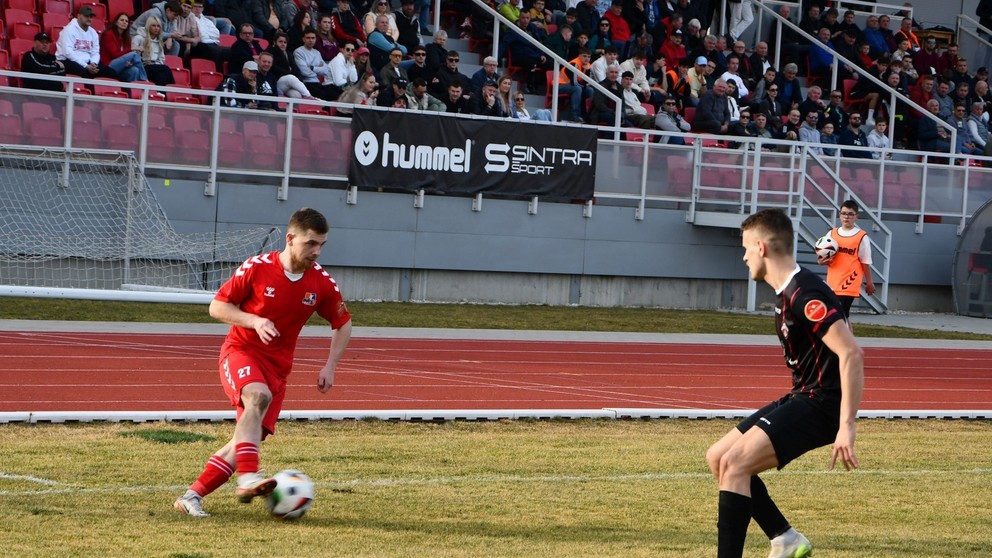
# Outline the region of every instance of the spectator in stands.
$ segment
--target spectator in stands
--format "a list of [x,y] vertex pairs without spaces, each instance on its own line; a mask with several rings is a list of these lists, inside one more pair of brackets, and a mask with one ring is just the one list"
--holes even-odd
[[252,20],[251,16],[250,3],[244,0],[215,0],[214,5],[214,14],[218,20],[223,19],[229,21],[234,29],[240,30],[242,25],[246,23],[250,24]]
[[923,48],[913,56],[913,61],[914,67],[920,75],[935,74],[940,64],[940,56],[937,50],[937,45],[936,38],[932,37],[928,37],[924,42]]
[[516,23],[516,22],[520,15],[524,10],[523,0],[503,0],[497,9],[498,13],[502,15],[512,23]]
[[[837,145],[839,141],[838,136],[834,133],[835,127],[834,122],[828,121],[823,124],[820,133],[820,144]],[[837,148],[832,148],[822,147],[823,155],[833,157],[837,152]]]
[[[256,80],[258,94],[263,96],[278,97],[280,93],[278,85],[278,78],[276,74],[272,72],[274,61],[274,57],[270,51],[264,51],[259,55],[257,64],[258,68],[258,72]],[[277,105],[271,102],[260,103],[260,108],[267,110],[278,110]],[[301,87],[303,92],[307,92],[305,86]],[[283,32],[278,29],[277,32]]]
[[985,105],[980,101],[974,101],[971,106],[971,110],[966,122],[967,129],[976,147],[980,149],[982,154],[986,156],[992,156],[992,143],[987,122],[987,116],[985,113]]
[[518,91],[514,93],[512,106],[510,112],[510,118],[522,121],[537,121],[552,122],[553,119],[551,111],[544,109],[535,110],[532,114],[526,106],[526,100],[523,92]]
[[313,20],[310,10],[299,10],[291,27],[288,32],[288,50],[291,52],[303,45],[303,35],[304,31],[313,27]]
[[776,83],[777,72],[774,67],[769,66],[764,72],[761,78],[755,83],[750,100],[753,108],[752,113],[757,112],[761,102],[765,99],[768,89]]
[[408,108],[405,102],[406,93],[409,85],[409,81],[404,78],[394,78],[388,86],[384,84],[379,83],[379,94],[376,102],[377,106],[389,107],[393,107],[396,100],[400,98],[404,99],[404,108]]
[[608,47],[613,47],[619,54],[619,48],[613,43],[611,28],[611,22],[607,19],[602,17],[590,33],[589,40],[589,48],[594,54],[594,58],[598,59],[598,57],[603,55]]
[[94,14],[93,9],[89,6],[85,5],[80,8],[76,17],[60,33],[56,50],[56,59],[64,64],[66,73],[86,78],[105,77],[117,79],[117,75],[114,70],[100,63],[100,40],[98,35],[91,25]]
[[958,103],[954,107],[951,117],[947,119],[947,123],[956,128],[957,142],[955,150],[956,153],[974,155],[979,155],[983,154],[983,150],[978,146],[970,132],[967,125],[968,118],[966,105]]
[[817,34],[817,43],[814,44],[809,53],[809,75],[822,78],[828,77],[831,72],[833,67],[834,57],[830,51],[834,46],[830,40],[831,35],[829,27],[824,26],[820,28]]
[[610,65],[618,64],[618,53],[615,47],[609,45],[604,50],[602,56],[594,60],[589,69],[589,76],[598,83],[606,79],[607,71]]
[[[568,95],[571,110],[570,116],[572,121],[581,121],[583,114],[583,100],[593,96],[593,87],[587,83],[586,78],[574,73],[566,67],[562,67],[558,74],[559,94]],[[588,49],[583,48],[576,57],[570,60],[570,64],[576,67],[582,74],[589,75],[591,65],[590,60],[591,54]]]
[[828,8],[823,14],[820,19],[820,23],[818,31],[824,27],[829,28],[829,37],[828,41],[838,40],[842,32],[841,24],[838,20],[839,16],[839,11],[835,8]]
[[765,98],[759,103],[759,111],[765,113],[768,119],[768,127],[773,130],[780,130],[782,127],[791,107],[781,101],[780,96],[781,87],[777,82],[767,86]]
[[952,41],[941,55],[938,62],[937,75],[942,76],[948,71],[953,71],[956,67],[958,56],[958,45]]
[[531,0],[530,5],[529,12],[531,16],[531,22],[540,29],[545,29],[547,32],[548,24],[554,23],[555,19],[552,10],[546,9],[546,4],[545,0]]
[[340,50],[338,55],[328,64],[328,69],[330,76],[329,83],[323,83],[324,87],[329,89],[329,95],[332,99],[336,99],[345,89],[358,82],[358,74],[355,62],[355,58],[356,44],[350,41],[346,41]]
[[526,83],[529,92],[534,93],[543,92],[545,84],[545,72],[553,67],[552,62],[539,48],[523,37],[527,34],[536,41],[542,43],[547,40],[547,34],[544,29],[540,29],[530,23],[530,12],[522,12],[516,21],[516,25],[521,33],[507,33],[501,45],[502,52],[507,55],[513,66],[522,67],[527,73]]
[[[271,69],[265,69],[266,74],[270,72],[275,79],[278,92],[285,97],[296,98],[316,99],[309,91],[305,85],[298,77],[294,59],[289,50],[288,34],[278,29],[274,34],[272,42],[266,52],[270,54],[272,58]],[[260,70],[263,69],[260,63]],[[261,61],[261,54],[259,60]]]
[[707,65],[705,71],[705,86],[707,90],[712,90],[716,80],[718,79],[720,74],[716,73],[717,66],[715,62],[711,60],[707,60]]
[[446,112],[460,114],[471,114],[471,97],[465,94],[462,80],[451,81],[447,86],[446,95],[441,99],[446,108]]
[[469,92],[473,95],[477,95],[481,92],[484,85],[488,82],[498,80],[498,62],[496,58],[492,56],[487,56],[483,61],[483,67],[475,72],[471,78]]
[[962,83],[966,84],[970,86],[974,81],[974,77],[968,73],[968,61],[963,58],[958,58],[955,63],[955,66],[950,78],[956,88]]
[[[927,102],[934,97],[934,92],[935,76],[931,75],[924,75],[919,80],[916,87],[912,88],[910,94],[910,99],[915,103],[922,107],[926,107]],[[910,115],[916,118],[922,117],[920,112],[913,108]]]
[[877,58],[882,55],[890,52],[886,39],[879,26],[879,17],[873,14],[868,16],[865,27],[863,31],[864,38],[870,48],[870,54],[872,58]]
[[[649,102],[655,107],[659,106],[664,94],[660,92],[656,93],[652,91],[652,87],[648,80],[647,70],[645,66],[646,54],[642,51],[635,51],[631,57],[620,64],[621,77],[626,72],[630,72],[633,77],[633,88],[641,98],[641,102]],[[661,89],[667,93],[667,88],[664,81],[659,81],[662,84]],[[664,67],[665,57],[660,57],[659,59]],[[664,77],[664,70],[661,75]]]
[[[616,116],[617,105],[614,99],[598,89],[597,88],[594,94],[589,116],[589,123],[594,124],[614,125]],[[606,69],[606,78],[598,83],[622,101],[624,97],[622,87],[618,79],[619,75],[619,65],[615,63]]]
[[[389,54],[389,61],[379,70],[379,83],[384,88],[389,88],[394,80],[401,78],[409,82],[409,77],[406,71],[401,65],[404,55],[399,48],[394,48]],[[383,106],[387,106],[392,103],[384,103]]]
[[499,77],[497,81],[497,87],[496,94],[505,108],[510,113],[509,116],[512,117],[512,112],[514,105],[512,89],[513,82],[511,76],[504,74]]
[[[816,37],[820,28],[823,26],[821,22],[821,9],[819,5],[815,3],[810,3],[807,8],[805,14],[800,20],[798,27],[810,36]],[[802,43],[806,45],[811,44],[809,40],[801,36],[799,38]]]
[[[447,33],[443,30],[439,30],[434,32],[432,43],[425,46],[426,54],[426,66],[432,79],[439,69],[445,66],[448,52],[445,47],[447,39]],[[428,83],[432,83],[429,78]]]
[[[857,45],[855,32],[846,29],[842,34],[840,39],[832,42],[834,50],[840,55],[858,66],[861,53],[859,44]],[[838,77],[839,82],[845,79],[855,79],[856,71],[855,67],[839,60]]]
[[693,67],[688,70],[687,76],[689,88],[689,104],[694,107],[698,105],[701,96],[706,90],[706,82],[705,73],[708,60],[701,56],[696,58]]
[[427,81],[433,78],[426,63],[427,52],[424,46],[417,46],[412,52],[412,64],[406,64],[405,67],[411,84],[419,77]]
[[408,86],[407,97],[407,107],[413,110],[437,112],[446,112],[446,105],[440,100],[434,97],[427,92],[427,82],[421,77],[413,79],[412,88]]
[[987,67],[979,67],[972,79],[972,89],[974,90],[975,86],[978,81],[984,81],[988,82],[989,75]]
[[843,102],[843,94],[841,90],[834,90],[830,92],[828,102],[823,109],[819,122],[822,131],[822,127],[828,122],[833,124],[833,129],[840,129],[848,119],[848,115]]
[[457,82],[464,87],[471,82],[470,78],[461,73],[458,68],[460,60],[460,54],[456,51],[452,50],[447,52],[446,65],[438,70],[428,85],[429,90],[433,95],[442,100],[448,95],[449,89],[449,85],[454,82]]
[[[21,62],[20,71],[28,73],[60,77],[65,77],[65,65],[59,61],[50,52],[51,39],[46,33],[42,32],[34,36],[32,49],[23,54]],[[62,92],[64,88],[64,82],[53,80],[41,80],[26,78],[21,79],[24,88]]]
[[[868,143],[866,134],[861,129],[861,115],[857,113],[853,113],[849,116],[848,125],[840,132],[838,140],[838,144],[844,146],[851,146],[866,147]],[[871,158],[871,154],[867,151],[843,149],[841,151],[842,156],[850,158]]]
[[241,68],[246,61],[253,61],[257,62],[257,57],[263,50],[259,42],[255,39],[254,28],[250,23],[243,23],[239,28],[239,34],[238,38],[231,47],[228,60],[228,68],[230,73],[236,74],[240,73]]
[[148,18],[155,17],[160,21],[163,36],[172,40],[169,41],[169,48],[166,54],[176,55],[180,55],[180,44],[178,41],[180,34],[175,27],[175,22],[182,13],[182,8],[179,0],[169,0],[160,2],[153,3],[151,7],[140,15],[134,20],[131,30],[132,37],[136,35],[138,30],[146,26]]
[[367,44],[370,51],[370,59],[374,68],[382,68],[390,62],[391,53],[398,50],[400,54],[399,60],[396,65],[406,56],[407,52],[405,48],[394,39],[390,33],[389,27],[390,21],[388,16],[384,14],[378,14],[376,22],[376,29],[369,34]]
[[[950,133],[931,118],[920,118],[917,124],[917,139],[920,150],[933,152],[950,153]],[[943,120],[939,113],[941,109],[940,104],[937,99],[930,99],[926,105],[927,110],[934,116]]]
[[786,107],[798,107],[802,100],[801,86],[797,78],[798,70],[798,66],[794,63],[789,63],[783,68],[783,72],[776,78],[780,89],[779,98]]
[[[750,117],[749,110],[745,105],[743,109],[738,102],[738,93],[736,87],[736,83],[732,81],[727,81],[727,90],[725,98],[727,100],[729,112],[729,120],[728,135],[739,136],[750,136],[747,127],[750,122]],[[731,144],[731,148],[736,148],[738,144]]]
[[686,49],[683,45],[683,34],[682,30],[675,30],[662,45],[659,56],[663,56],[674,65],[688,56]]
[[888,124],[885,120],[880,120],[875,123],[872,130],[867,135],[868,146],[874,148],[870,153],[871,158],[877,160],[884,158],[888,159],[891,158],[891,153],[887,152],[890,146],[889,138],[886,131]]
[[402,45],[411,53],[422,45],[420,33],[420,23],[415,4],[415,0],[401,0],[401,10],[394,14],[396,26],[398,30],[398,34],[397,41]]
[[802,123],[802,118],[798,109],[791,109],[782,125],[782,132],[785,136],[785,138],[793,141],[797,141],[799,137],[799,129]]
[[569,54],[575,44],[572,28],[566,24],[559,27],[554,33],[547,37],[544,43],[547,48],[560,57],[566,60],[570,58]]
[[684,45],[690,53],[694,52],[702,47],[705,34],[702,29],[698,19],[690,19],[683,32],[683,41]]
[[[316,30],[316,41],[314,48],[321,56],[325,63],[335,58],[339,52],[338,39],[333,35],[331,16],[323,15],[319,18]],[[377,69],[382,66],[376,66]]]
[[370,9],[363,17],[363,28],[367,36],[371,35],[378,27],[378,20],[379,16],[386,16],[388,21],[386,34],[394,41],[398,42],[399,38],[399,30],[396,21],[395,14],[393,14],[389,0],[375,0]]
[[582,30],[592,33],[596,32],[597,25],[600,20],[601,14],[597,7],[597,0],[582,0],[575,6],[576,12],[576,18]]
[[897,43],[905,40],[909,42],[909,47],[911,52],[919,51],[921,47],[920,42],[918,38],[912,29],[912,18],[908,17],[903,17],[900,25],[900,29],[893,34]]
[[940,77],[937,83],[934,99],[938,100],[939,108],[938,114],[942,119],[946,120],[952,115],[954,107],[954,102],[950,94],[951,89],[951,85],[949,81]]
[[658,14],[655,2],[644,0],[631,0],[623,3],[621,14],[631,31],[632,35],[632,39],[642,35],[651,36],[651,32],[659,22]]
[[843,32],[848,32],[855,38],[855,42],[861,39],[861,31],[856,22],[856,13],[851,10],[846,10],[844,14],[842,22],[840,24],[840,30]]
[[655,39],[647,32],[633,35],[631,39],[627,41],[619,54],[619,60],[626,60],[630,58],[635,51],[640,51],[645,53],[645,65],[648,66],[654,62],[657,49],[652,48]]
[[[338,102],[350,105],[373,106],[378,106],[377,98],[379,93],[378,84],[374,75],[367,74],[360,77],[359,82],[351,86],[344,91],[338,99]],[[354,112],[352,106],[346,106],[337,108],[338,113],[350,115]]]
[[187,59],[192,53],[193,48],[200,43],[200,37],[199,28],[195,19],[192,14],[192,10],[190,4],[186,2],[180,2],[180,14],[173,20],[173,41],[178,43],[178,55]]
[[[885,91],[883,87],[868,79],[860,78],[857,82],[851,92],[852,99],[865,99],[867,106],[867,120],[869,126],[873,125],[875,111],[881,96]],[[876,62],[876,64],[867,70],[868,74],[883,82],[889,70],[890,62],[888,55],[882,55]]]
[[505,118],[510,116],[510,112],[509,107],[505,107],[497,94],[498,84],[496,80],[486,80],[478,94],[473,94],[470,101],[472,113],[478,115],[501,118]]
[[879,15],[879,30],[885,40],[887,47],[886,53],[890,53],[896,48],[897,44],[893,32],[889,29],[890,20],[891,18],[887,15]]
[[121,12],[104,31],[101,36],[100,47],[101,64],[110,68],[117,74],[119,80],[126,82],[141,81],[148,81],[140,53],[132,48],[132,39],[129,27],[129,16]]
[[801,120],[805,123],[807,115],[811,112],[816,113],[818,118],[817,122],[824,118],[824,114],[827,104],[822,98],[822,89],[815,85],[807,89],[807,96],[798,108]]
[[204,0],[192,0],[191,16],[196,26],[199,37],[199,43],[192,48],[192,57],[214,60],[217,73],[222,71],[227,48],[220,46],[220,34],[227,34],[222,28],[231,29],[230,22],[222,18],[216,20],[204,15]]
[[138,28],[132,39],[132,49],[140,53],[148,79],[159,86],[174,84],[174,78],[170,69],[165,62],[165,56],[171,47],[173,39],[165,34],[162,29],[164,24],[155,16],[149,16],[145,22],[145,26]]
[[717,78],[726,71],[727,63],[727,59],[724,53],[718,46],[718,40],[715,35],[709,34],[704,39],[703,45],[702,49],[692,52],[690,56],[697,59],[700,56],[704,56],[714,64],[714,73]]
[[[661,109],[656,115],[654,121],[655,127],[663,131],[683,134],[691,131],[691,124],[684,119],[678,112],[678,102],[675,97],[669,97],[663,100]],[[659,136],[659,143],[665,143],[673,145],[685,145],[685,141],[682,135],[676,136]]]
[[742,36],[747,29],[753,23],[754,17],[751,0],[730,0],[728,3],[730,8],[729,31],[729,36],[731,40],[736,41]]
[[[240,72],[228,75],[218,88],[219,91],[244,95],[261,95],[258,85],[258,64],[253,61],[247,61],[243,66]],[[230,97],[220,99],[222,104],[229,107],[269,110],[274,109],[274,104],[270,101],[264,101],[257,99],[249,99]],[[274,92],[270,92],[268,96],[275,97]]]
[[342,44],[349,39],[360,48],[366,45],[367,37],[362,24],[358,17],[351,10],[351,2],[348,0],[337,0],[337,8],[331,15],[331,31],[335,41]]
[[987,122],[991,113],[992,115],[992,96],[987,80],[976,80],[972,96],[974,102],[982,102],[985,108],[982,110]]
[[[790,45],[799,45],[799,34],[782,22],[781,26],[782,32],[781,46],[783,47],[782,54],[789,59],[796,59],[793,50],[796,47],[790,47]],[[769,30],[767,43],[770,48],[778,48],[778,34],[780,25],[777,21],[773,21]],[[794,22],[791,18],[791,9],[789,5],[780,5],[777,10],[780,17],[794,24]],[[752,128],[754,121],[752,119]]]
[[361,81],[363,75],[373,75],[378,78],[376,69],[371,66],[369,49],[366,47],[359,47],[355,52],[355,67]]
[[712,90],[707,92],[701,97],[700,102],[696,109],[693,125],[693,131],[717,134],[725,134],[729,131],[730,119],[729,105],[726,99],[727,83],[724,79],[717,79]]
[[610,8],[604,13],[600,21],[604,19],[610,22],[610,27],[611,39],[618,52],[623,49],[624,44],[634,35],[626,19],[622,17],[623,0],[611,0]]
[[920,76],[915,67],[911,55],[905,55],[902,61],[902,67],[901,74],[904,78],[903,82],[904,88],[908,89],[910,84],[916,84],[919,80]]
[[[327,101],[336,100],[343,90],[334,86],[330,69],[324,61],[319,52],[314,48],[317,38],[315,30],[311,29],[303,33],[304,45],[293,52],[293,60],[300,78],[311,95]],[[322,85],[321,78],[327,83]]]
[[764,41],[760,41],[756,43],[753,53],[748,57],[747,68],[747,72],[741,72],[742,77],[744,77],[749,89],[754,93],[755,87],[761,80],[768,69],[773,67],[772,62],[768,55],[769,51],[768,43]]
[[251,0],[252,19],[255,27],[262,32],[263,37],[271,39],[276,29],[287,31],[292,27],[294,19],[298,11],[298,7],[293,0]]
[[817,145],[821,143],[821,134],[817,127],[819,118],[816,112],[808,112],[799,127],[798,140],[806,144],[814,144],[809,148],[814,154],[823,155],[823,149]]
[[911,56],[911,52],[910,42],[905,39],[901,39],[897,44],[897,48],[892,52],[890,58],[892,62],[898,61],[902,61],[905,56]]
[[739,68],[740,58],[738,54],[732,53],[727,58],[727,71],[722,74],[720,78],[728,82],[734,82],[736,86],[737,96],[739,99],[744,100],[748,98],[750,92],[744,82],[744,80],[739,74]]
[[629,71],[624,71],[621,75],[622,98],[623,100],[623,119],[624,125],[632,125],[641,128],[649,129],[654,127],[654,117],[647,113],[647,109],[643,106],[639,91],[635,86],[634,81],[634,74]]
[[968,82],[956,82],[955,87],[951,95],[951,99],[954,104],[964,104],[966,108],[971,105],[972,99]]

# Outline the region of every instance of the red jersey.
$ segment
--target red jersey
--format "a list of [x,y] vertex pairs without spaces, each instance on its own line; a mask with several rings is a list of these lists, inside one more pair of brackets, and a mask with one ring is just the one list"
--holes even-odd
[[279,260],[279,252],[275,251],[250,258],[243,263],[229,280],[220,289],[214,299],[236,305],[242,310],[271,320],[280,334],[266,346],[253,329],[232,326],[220,354],[232,348],[250,353],[271,363],[273,372],[284,378],[290,374],[297,340],[302,328],[315,312],[328,321],[335,330],[350,321],[350,315],[334,279],[317,262],[307,269],[299,280],[293,281],[287,276]]

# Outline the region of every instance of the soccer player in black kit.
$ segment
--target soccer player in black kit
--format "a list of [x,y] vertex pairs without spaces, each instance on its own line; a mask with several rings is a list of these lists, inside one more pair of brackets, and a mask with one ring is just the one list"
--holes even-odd
[[807,538],[793,528],[775,505],[758,474],[774,467],[781,468],[810,450],[832,443],[831,470],[838,461],[848,470],[859,466],[855,453],[855,421],[863,390],[863,353],[846,322],[841,304],[830,288],[819,276],[797,264],[793,254],[794,233],[790,218],[779,209],[758,211],[742,223],[744,260],[752,279],[768,283],[776,291],[775,322],[787,365],[792,371],[792,390],[782,398],[767,405],[745,419],[707,451],[706,460],[719,483],[718,558],[741,558],[748,528],[752,517],[771,541],[772,548],[769,558],[800,558],[811,555],[812,547]]

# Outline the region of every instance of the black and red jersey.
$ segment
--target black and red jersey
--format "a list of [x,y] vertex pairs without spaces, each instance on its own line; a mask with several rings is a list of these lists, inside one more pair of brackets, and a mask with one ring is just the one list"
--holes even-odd
[[775,312],[777,334],[783,347],[786,364],[792,370],[793,394],[803,394],[819,400],[840,398],[841,388],[838,356],[826,346],[822,339],[832,324],[845,317],[840,301],[821,277],[807,269],[797,266],[796,272],[791,276],[782,291],[777,293]]

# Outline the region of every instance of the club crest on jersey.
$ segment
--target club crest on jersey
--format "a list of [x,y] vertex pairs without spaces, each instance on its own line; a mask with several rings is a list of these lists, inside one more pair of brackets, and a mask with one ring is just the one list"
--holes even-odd
[[308,306],[315,306],[317,299],[317,294],[313,292],[306,292],[303,298],[302,303]]
[[265,287],[264,296],[267,297],[274,298],[275,296],[275,287]]
[[823,301],[813,299],[815,300],[808,301],[804,308],[804,314],[807,319],[813,322],[818,322],[826,318],[828,312],[827,307]]

